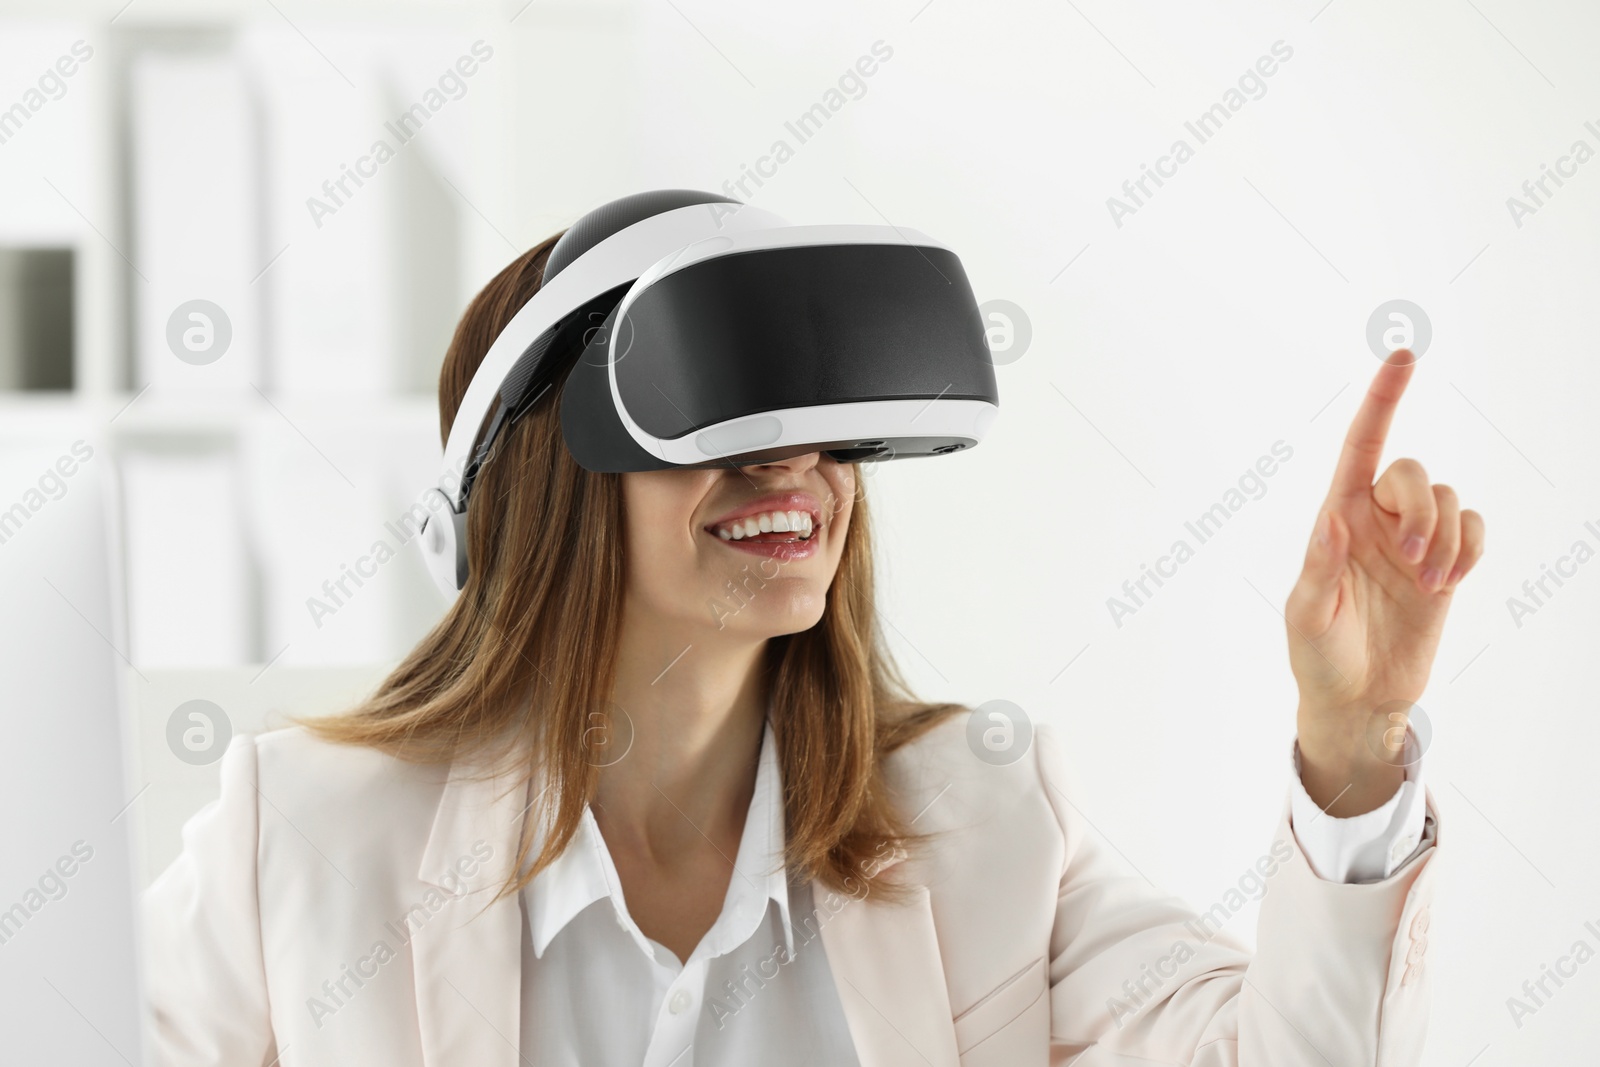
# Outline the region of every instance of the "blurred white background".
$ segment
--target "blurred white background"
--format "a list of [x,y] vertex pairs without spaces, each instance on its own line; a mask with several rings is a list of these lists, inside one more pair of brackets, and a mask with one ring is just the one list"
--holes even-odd
[[[1208,909],[1265,849],[1285,794],[1295,701],[1279,608],[1293,581],[1344,430],[1376,366],[1368,322],[1390,300],[1411,301],[1432,335],[1394,427],[1388,458],[1412,455],[1487,517],[1488,554],[1459,592],[1423,707],[1434,733],[1424,765],[1450,855],[1428,939],[1434,1001],[1429,1067],[1587,1061],[1600,1039],[1600,964],[1584,967],[1520,1025],[1506,1003],[1580,940],[1600,950],[1600,882],[1596,647],[1600,640],[1600,426],[1594,295],[1600,287],[1600,10],[1588,4],[1457,0],[1191,4],[934,0],[770,6],[691,0],[462,2],[9,0],[0,7],[0,418],[26,455],[65,456],[80,438],[119,483],[126,632],[81,628],[50,663],[0,655],[5,671],[63,674],[115,644],[128,700],[102,716],[107,737],[124,735],[137,885],[177,853],[181,820],[207,797],[214,767],[184,764],[164,744],[169,717],[184,700],[213,700],[237,730],[347,701],[403,655],[443,608],[415,550],[387,528],[433,479],[439,450],[435,381],[449,333],[470,295],[519,252],[610,198],[666,186],[726,192],[803,222],[893,223],[923,230],[958,250],[980,301],[1009,300],[1026,318],[995,319],[1003,414],[982,449],[933,462],[880,465],[869,488],[881,520],[885,618],[898,655],[926,698],[1012,701],[1065,734],[1085,815],[1149,879]],[[0,569],[46,560],[72,514],[31,480],[1,485]],[[1276,446],[1293,452],[1203,546],[1185,529]],[[346,602],[318,619],[308,601],[382,539],[398,552]],[[1107,603],[1182,538],[1197,551],[1167,582],[1120,619]],[[23,872],[42,869],[67,847],[5,828],[2,846]],[[55,1002],[89,1064],[133,1057]],[[803,142],[789,125],[820,102],[829,117]],[[1228,925],[1252,941],[1254,903]],[[28,887],[0,884],[0,908]]]

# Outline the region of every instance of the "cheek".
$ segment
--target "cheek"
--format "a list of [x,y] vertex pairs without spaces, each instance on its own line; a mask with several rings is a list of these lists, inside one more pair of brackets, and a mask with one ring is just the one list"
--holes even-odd
[[853,505],[858,487],[857,483],[850,471],[844,470],[833,486],[837,501],[833,521],[838,535],[833,546],[836,555],[842,551],[843,543],[849,532],[849,523],[854,511]]
[[703,580],[702,574],[706,569],[703,546],[697,544],[692,522],[695,505],[709,489],[705,482],[708,476],[704,472],[673,471],[624,474],[623,478],[627,584],[630,595],[639,596],[663,608],[684,600]]
[[632,523],[627,534],[627,582],[630,588],[657,602],[680,600],[688,588],[698,583],[698,575],[707,565],[692,536],[674,525],[657,526],[649,522]]
[[693,617],[703,610],[708,598],[717,596],[729,580],[737,577],[741,561],[696,535],[686,519],[659,527],[643,521],[630,528],[628,537],[627,580],[628,595],[649,606],[652,611],[666,616]]
[[849,535],[849,522],[847,516],[845,521],[841,524],[834,539],[836,543],[831,546],[835,563],[837,564],[843,554],[845,543]]

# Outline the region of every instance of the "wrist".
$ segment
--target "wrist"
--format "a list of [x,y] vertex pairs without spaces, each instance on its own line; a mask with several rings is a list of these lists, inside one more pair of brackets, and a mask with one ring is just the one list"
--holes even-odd
[[1374,716],[1316,713],[1302,707],[1299,714],[1297,744],[1301,781],[1309,797],[1331,817],[1348,818],[1374,810],[1392,798],[1406,778],[1404,719],[1397,723],[1387,716],[1377,720]]

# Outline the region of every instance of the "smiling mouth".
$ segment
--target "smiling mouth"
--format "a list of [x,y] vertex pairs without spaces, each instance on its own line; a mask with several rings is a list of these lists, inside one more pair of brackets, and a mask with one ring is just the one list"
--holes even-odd
[[810,541],[821,528],[809,511],[773,510],[749,515],[725,522],[714,524],[708,530],[725,541],[744,541],[756,543],[802,543]]

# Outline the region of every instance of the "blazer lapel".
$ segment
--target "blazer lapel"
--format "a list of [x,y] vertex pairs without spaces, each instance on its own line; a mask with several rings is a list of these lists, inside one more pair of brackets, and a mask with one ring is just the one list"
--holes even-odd
[[471,1064],[486,1067],[515,1067],[519,1064],[522,918],[517,893],[490,903],[514,865],[517,840],[527,804],[525,790],[512,788],[512,777],[474,779],[474,770],[458,761],[451,768],[417,876],[431,887],[410,922],[418,1019],[424,1063],[431,1067]]
[[833,911],[819,929],[861,1066],[890,1067],[925,1063],[931,1067],[958,1067],[958,1055],[946,985],[927,887],[919,885],[913,897],[903,905],[889,905],[867,897],[857,898],[827,891],[813,884],[819,911]]

